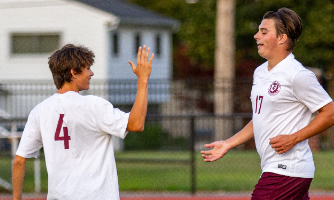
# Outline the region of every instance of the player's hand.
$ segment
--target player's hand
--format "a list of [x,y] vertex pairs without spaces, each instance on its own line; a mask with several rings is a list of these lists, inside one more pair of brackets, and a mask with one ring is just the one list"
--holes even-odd
[[269,143],[274,150],[279,154],[281,154],[285,153],[291,149],[296,145],[295,140],[293,136],[294,135],[279,135],[277,136],[269,139],[270,141]]
[[210,144],[205,144],[204,146],[207,148],[212,148],[213,146],[213,149],[206,151],[201,151],[202,155],[202,156],[206,162],[212,162],[217,160],[224,156],[229,150],[228,143],[227,145],[226,141],[217,141]]
[[153,57],[154,57],[154,54],[152,54],[149,60],[148,60],[150,49],[148,47],[146,51],[146,45],[142,46],[144,47],[139,47],[137,55],[137,67],[132,61],[128,61],[133,71],[139,79],[146,80],[148,80],[151,73]]

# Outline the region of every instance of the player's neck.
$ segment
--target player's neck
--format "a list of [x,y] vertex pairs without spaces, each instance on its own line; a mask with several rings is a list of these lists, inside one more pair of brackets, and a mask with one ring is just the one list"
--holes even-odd
[[276,56],[274,58],[270,59],[268,59],[268,71],[272,70],[275,66],[283,60],[289,55],[290,55],[291,51],[284,51],[284,52],[276,54]]
[[79,92],[78,86],[77,88],[74,84],[73,84],[66,82],[65,82],[63,86],[57,91],[57,93],[62,94],[67,93],[65,92],[72,91]]

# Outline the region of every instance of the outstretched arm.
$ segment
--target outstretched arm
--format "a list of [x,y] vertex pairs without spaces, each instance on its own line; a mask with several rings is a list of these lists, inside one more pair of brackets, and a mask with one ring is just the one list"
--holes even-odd
[[16,200],[21,200],[22,198],[22,190],[25,172],[26,158],[16,155],[13,162],[13,171],[12,175],[13,193],[13,199]]
[[294,147],[294,146],[300,142],[320,133],[332,126],[334,123],[334,103],[332,102],[331,102],[317,111],[319,112],[316,116],[307,126],[300,130],[290,135],[279,135],[273,138],[269,138],[271,146],[278,154],[282,154],[288,151]]
[[133,71],[138,78],[137,95],[134,104],[130,113],[129,118],[127,129],[129,131],[135,132],[139,132],[144,130],[144,126],[147,110],[148,87],[148,80],[150,76],[152,67],[152,63],[154,55],[153,53],[149,59],[150,48],[146,48],[145,44],[143,47],[139,47],[137,58],[137,66],[135,66],[133,62],[129,61]]
[[253,124],[251,120],[242,130],[227,140],[217,141],[210,144],[203,145],[207,148],[212,148],[213,146],[213,149],[206,151],[201,151],[204,161],[211,162],[215,161],[219,159],[225,155],[229,150],[249,140],[254,137],[253,126]]

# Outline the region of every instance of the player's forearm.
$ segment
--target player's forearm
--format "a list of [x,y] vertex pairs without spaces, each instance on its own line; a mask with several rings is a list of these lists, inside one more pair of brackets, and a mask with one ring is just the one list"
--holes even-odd
[[22,157],[18,156],[16,156],[13,163],[12,183],[13,185],[13,199],[16,200],[21,200],[22,198],[22,191],[24,178],[25,172],[26,159]]
[[334,103],[332,102],[331,102],[319,110],[319,112],[313,120],[305,127],[299,131],[293,134],[292,135],[294,140],[296,144],[307,139],[320,133],[326,130],[331,127],[334,123]]
[[144,127],[147,110],[148,86],[148,80],[146,79],[139,79],[138,81],[138,85],[136,99],[130,113],[129,120],[127,128],[127,130],[135,132],[139,132],[144,130]]
[[253,125],[252,121],[250,121],[243,129],[227,140],[226,139],[226,143],[229,145],[229,149],[231,149],[246,142],[251,139],[254,138]]

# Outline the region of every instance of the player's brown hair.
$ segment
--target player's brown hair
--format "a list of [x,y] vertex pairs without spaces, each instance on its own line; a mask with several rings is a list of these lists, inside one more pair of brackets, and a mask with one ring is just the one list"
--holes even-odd
[[72,44],[67,44],[60,49],[55,51],[49,58],[48,64],[52,74],[55,85],[59,90],[63,86],[65,82],[71,82],[72,78],[71,69],[73,69],[76,73],[80,74],[83,68],[87,66],[91,66],[94,62],[94,58],[95,56],[93,52],[87,48],[82,46],[76,46]]
[[298,41],[300,36],[302,32],[302,23],[301,19],[298,14],[297,14],[292,10],[288,8],[281,8],[276,12],[272,11],[268,11],[263,17],[263,19],[273,19],[275,20],[275,24],[277,35],[277,37],[282,34],[286,34],[288,38],[288,46],[287,51],[293,51],[293,50],[295,46],[295,42]]

